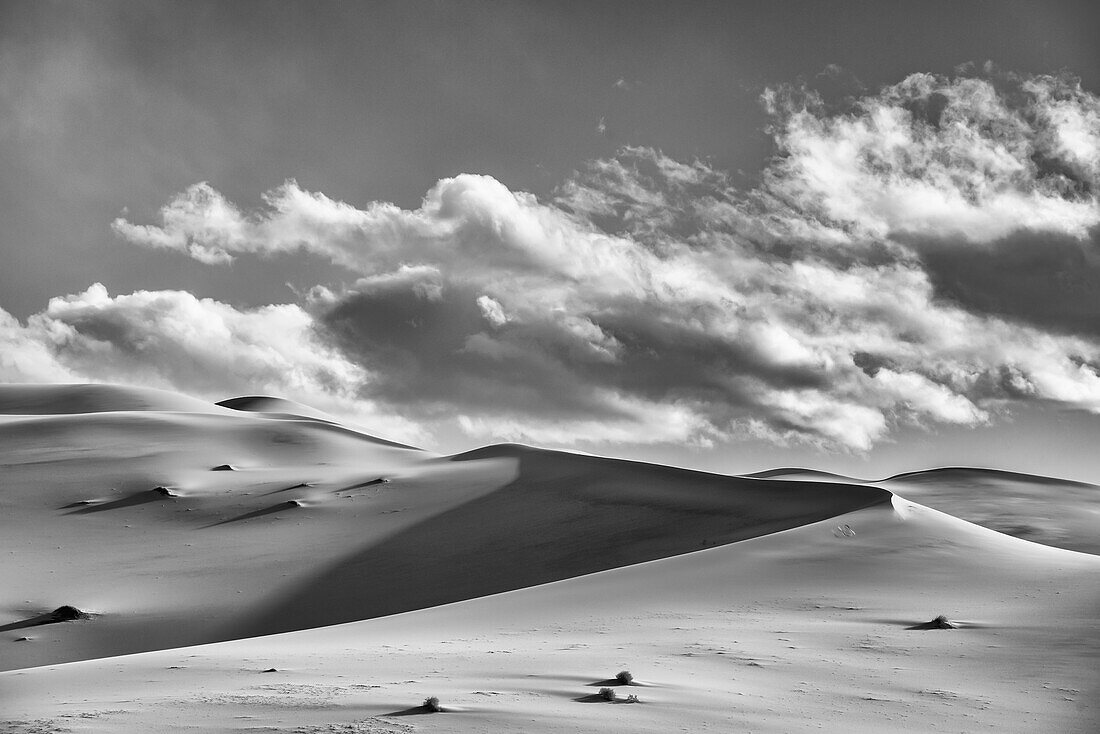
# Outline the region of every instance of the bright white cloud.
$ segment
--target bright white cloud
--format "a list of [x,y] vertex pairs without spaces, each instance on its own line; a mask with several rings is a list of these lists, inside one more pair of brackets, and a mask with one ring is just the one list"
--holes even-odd
[[904,235],[931,238],[956,237],[984,244],[1021,229],[1052,231],[1080,237],[1100,222],[1100,211],[1095,196],[1066,197],[1064,176],[1042,171],[1042,161],[1063,161],[1096,184],[1099,137],[1096,98],[1081,91],[1078,83],[1044,76],[1014,84],[1016,94],[1001,94],[991,79],[952,79],[918,73],[874,96],[864,97],[850,114],[825,115],[812,95],[789,90],[767,94],[767,104],[777,117],[776,138],[784,157],[769,171],[771,192],[856,234],[879,238]]
[[58,361],[49,344],[38,334],[30,332],[12,316],[0,308],[0,382],[77,382],[76,376]]
[[478,297],[476,302],[484,317],[491,325],[499,327],[507,323],[508,318],[499,302],[489,296],[483,295]]

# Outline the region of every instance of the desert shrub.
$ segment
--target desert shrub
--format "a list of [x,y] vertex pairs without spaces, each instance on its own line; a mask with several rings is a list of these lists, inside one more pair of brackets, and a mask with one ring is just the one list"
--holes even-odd
[[627,696],[625,703],[640,703],[640,700],[637,695],[631,694]]
[[622,670],[614,677],[618,682],[623,685],[630,685],[633,680],[633,675],[627,670]]
[[607,701],[615,701],[617,697],[614,689],[609,687],[605,687],[600,689],[599,694],[600,697]]
[[424,700],[423,706],[430,711],[435,712],[440,712],[442,709],[438,697],[432,696]]

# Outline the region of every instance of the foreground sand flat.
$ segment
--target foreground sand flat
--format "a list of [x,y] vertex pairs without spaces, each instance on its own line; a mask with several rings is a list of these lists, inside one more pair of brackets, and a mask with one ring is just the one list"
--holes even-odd
[[[6,437],[3,531],[3,614],[14,621],[63,603],[83,604],[93,618],[0,632],[0,732],[274,731],[323,732],[1029,731],[1094,732],[1100,727],[1100,557],[1011,538],[871,487],[732,478],[506,445],[450,459],[380,442],[323,421],[154,404],[138,410],[9,415],[0,426]],[[109,481],[136,483],[121,498],[59,510]],[[608,703],[595,694],[621,669],[633,671],[636,685],[616,687],[619,699],[634,693],[640,703]],[[301,507],[260,513],[293,484]],[[305,627],[362,613],[377,618],[278,634],[265,631]],[[482,575],[514,590],[432,606],[486,589]],[[956,630],[909,629],[942,614],[959,624]],[[176,496],[145,501],[144,485],[164,481]],[[387,607],[422,604],[430,608],[379,616]],[[445,711],[429,714],[419,704],[437,696]],[[107,511],[67,514],[115,502]],[[210,471],[224,462],[237,471]]]

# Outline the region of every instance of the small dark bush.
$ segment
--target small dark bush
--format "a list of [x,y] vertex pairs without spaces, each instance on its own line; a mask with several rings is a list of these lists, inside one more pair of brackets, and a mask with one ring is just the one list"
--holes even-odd
[[599,696],[605,700],[610,702],[614,702],[617,697],[616,693],[614,689],[609,687],[605,687],[600,689]]
[[906,629],[913,630],[938,630],[957,629],[959,625],[951,621],[945,615],[939,615],[931,621],[911,626]]
[[426,709],[432,712],[441,712],[442,710],[438,697],[432,696],[425,699],[423,705]]
[[633,680],[633,675],[627,670],[623,670],[618,673],[615,678],[620,684],[625,685],[630,685]]
[[640,703],[640,700],[637,695],[631,694],[627,696],[625,703]]
[[86,619],[88,615],[75,607],[68,605],[64,605],[56,609],[49,613],[49,618],[48,622],[60,622]]

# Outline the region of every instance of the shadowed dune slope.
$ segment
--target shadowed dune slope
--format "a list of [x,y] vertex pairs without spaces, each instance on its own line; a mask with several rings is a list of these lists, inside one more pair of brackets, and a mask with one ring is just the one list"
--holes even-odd
[[444,512],[377,543],[366,544],[277,601],[269,600],[226,636],[250,636],[382,616],[506,591],[679,554],[780,531],[889,501],[891,495],[878,488],[855,485],[745,479],[642,463],[508,445],[489,447],[452,457],[453,464],[504,459],[518,460],[517,478],[504,487]]

